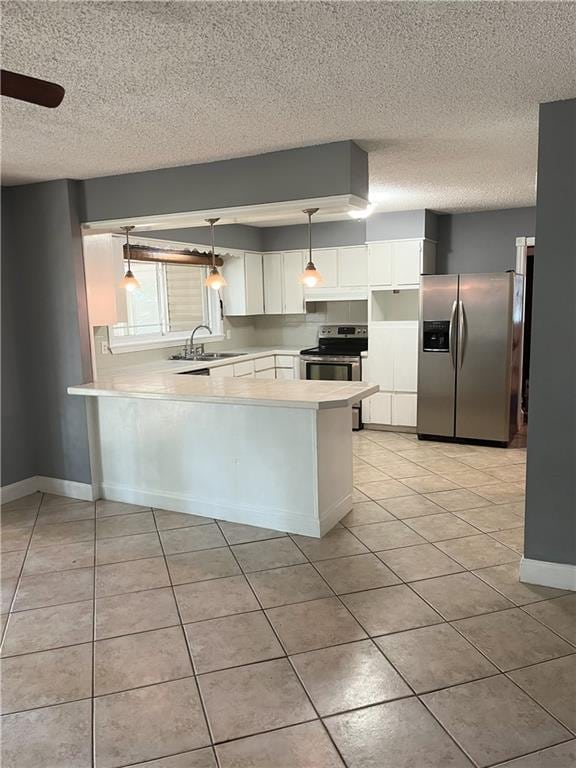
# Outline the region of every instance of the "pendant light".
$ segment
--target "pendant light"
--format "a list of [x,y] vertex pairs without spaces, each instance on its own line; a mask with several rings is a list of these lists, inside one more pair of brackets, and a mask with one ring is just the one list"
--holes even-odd
[[217,291],[226,286],[227,284],[224,278],[221,274],[216,266],[215,261],[214,230],[215,223],[219,221],[219,217],[215,218],[209,218],[205,220],[210,226],[211,236],[211,247],[212,265],[205,282],[205,286]]
[[129,232],[134,229],[134,225],[127,225],[120,228],[126,233],[126,238],[127,270],[121,283],[128,292],[140,291],[141,287],[139,282],[135,277],[131,269],[130,253]]
[[309,259],[304,271],[300,276],[300,281],[305,287],[310,288],[317,287],[322,280],[322,276],[315,266],[312,259],[311,217],[320,209],[316,208],[303,209],[303,213],[307,214],[308,218],[308,239]]

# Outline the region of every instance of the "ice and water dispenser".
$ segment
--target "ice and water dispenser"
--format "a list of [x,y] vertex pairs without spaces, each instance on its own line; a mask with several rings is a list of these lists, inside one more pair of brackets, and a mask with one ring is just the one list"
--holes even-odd
[[449,352],[450,321],[423,321],[423,352]]

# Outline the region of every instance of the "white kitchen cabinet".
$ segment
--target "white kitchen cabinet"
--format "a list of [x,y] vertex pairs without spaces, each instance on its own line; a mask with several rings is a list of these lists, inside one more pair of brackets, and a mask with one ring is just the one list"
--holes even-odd
[[368,255],[366,246],[354,246],[338,248],[338,285],[343,288],[350,287],[366,287],[368,283]]
[[393,384],[392,390],[396,391],[416,393],[417,389],[418,349],[418,322],[410,323],[396,324],[392,332]]
[[294,368],[276,368],[276,379],[283,380],[291,380],[295,378]]
[[264,253],[262,263],[263,269],[264,314],[283,314],[283,256],[281,252]]
[[255,372],[254,377],[257,379],[276,379],[276,372],[275,368],[270,368],[272,369],[260,370]]
[[[313,249],[313,253],[312,258],[317,270],[319,271],[322,277],[322,281],[318,287],[319,289],[334,288],[338,287],[338,249]],[[311,292],[317,289],[305,289]],[[303,258],[307,261],[307,253]]]
[[223,291],[225,314],[233,316],[245,316],[263,314],[264,306],[262,254],[253,252],[237,252],[228,254],[222,268],[222,272],[227,284]]
[[275,368],[275,358],[272,354],[270,356],[259,358],[254,359],[254,370],[257,372],[265,371],[266,370]]
[[305,267],[302,251],[291,251],[282,253],[282,273],[283,295],[283,314],[305,314],[303,287],[299,279]]
[[418,350],[418,321],[406,321],[404,322],[383,322],[371,324],[369,331],[369,351],[364,367],[363,380],[379,385],[382,391],[369,398],[364,418],[367,423],[402,426],[416,426],[416,405]]
[[294,364],[294,356],[290,355],[276,355],[276,367],[293,368]]
[[363,401],[363,420],[367,423],[372,423],[386,425],[391,424],[391,393],[379,392]]
[[381,243],[379,244],[371,244],[368,249],[368,284],[385,287],[392,287],[392,254],[393,252],[391,243]]
[[234,377],[234,364],[228,364],[210,368],[210,376],[213,377],[225,378],[230,377]]
[[234,376],[241,377],[241,376],[252,375],[254,374],[254,360],[245,360],[238,363],[233,364]]
[[109,234],[88,235],[83,238],[83,246],[88,315],[91,326],[104,326],[128,321],[127,310],[126,293],[122,283],[125,270],[123,255],[123,238]]
[[368,357],[364,365],[363,379],[379,385],[383,390],[390,391],[394,390],[394,328],[392,323],[372,326],[369,331],[369,342]]
[[414,393],[394,393],[391,397],[391,424],[397,426],[416,426],[417,420],[417,395]]
[[370,285],[395,289],[419,287],[421,273],[434,273],[436,243],[422,239],[411,239],[373,243],[369,245],[368,266],[368,281]]

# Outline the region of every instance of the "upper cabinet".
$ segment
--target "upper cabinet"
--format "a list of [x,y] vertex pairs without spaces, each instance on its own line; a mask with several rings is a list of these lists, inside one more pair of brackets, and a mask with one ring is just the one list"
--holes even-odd
[[292,251],[288,252],[269,252],[263,254],[263,278],[264,314],[300,314],[305,313],[303,292],[303,288],[300,282],[300,276],[305,266],[303,251]]
[[322,276],[322,281],[317,287],[304,289],[305,297],[308,301],[360,299],[367,298],[368,274],[368,258],[366,245],[319,249],[313,250],[313,260],[316,267]]
[[366,287],[368,283],[368,251],[366,245],[358,246],[344,247],[338,249],[338,285],[343,288],[348,287]]
[[227,284],[223,291],[223,297],[225,313],[232,316],[242,316],[264,314],[264,304],[262,253],[248,252],[233,252],[226,256],[222,271]]
[[125,290],[122,284],[125,268],[123,258],[123,238],[110,234],[84,236],[83,241],[85,276],[89,321],[91,326],[105,326],[127,321],[127,306]]
[[305,267],[303,255],[302,251],[291,251],[282,253],[283,304],[283,314],[301,314],[305,313],[303,287],[300,281],[300,276]]
[[371,243],[368,248],[368,285],[392,289],[419,288],[421,274],[435,272],[435,243],[421,239],[402,240]]
[[264,297],[264,314],[283,314],[283,260],[281,252],[271,252],[263,255],[263,275]]

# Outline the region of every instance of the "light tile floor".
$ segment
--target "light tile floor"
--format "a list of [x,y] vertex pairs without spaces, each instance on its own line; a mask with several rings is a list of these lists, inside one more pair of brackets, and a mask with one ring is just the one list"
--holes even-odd
[[506,765],[510,768],[568,768],[576,764],[576,595],[518,583],[523,526],[524,451],[418,442],[414,435],[367,431],[354,435],[355,506],[343,522],[321,540],[112,502],[89,503],[39,494],[5,505],[2,517],[2,624],[5,628],[1,656],[2,768],[343,768],[458,768]]

